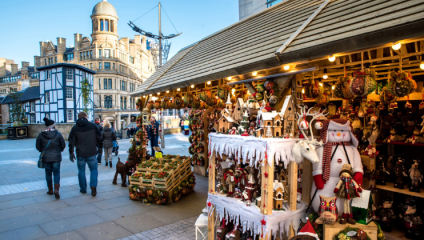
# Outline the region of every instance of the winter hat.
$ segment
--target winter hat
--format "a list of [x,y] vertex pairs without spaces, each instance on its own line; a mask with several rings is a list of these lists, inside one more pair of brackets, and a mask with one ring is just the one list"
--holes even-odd
[[344,164],[342,167],[341,171],[340,171],[339,175],[340,177],[342,173],[345,172],[349,173],[351,177],[352,176],[353,176],[352,166],[349,164]]
[[298,235],[306,235],[312,237],[313,237],[317,240],[319,240],[318,236],[315,231],[313,227],[308,218],[307,217],[307,222],[305,226],[299,231]]
[[51,128],[55,126],[55,121],[47,118],[46,117],[42,120],[45,122],[45,126],[48,128]]

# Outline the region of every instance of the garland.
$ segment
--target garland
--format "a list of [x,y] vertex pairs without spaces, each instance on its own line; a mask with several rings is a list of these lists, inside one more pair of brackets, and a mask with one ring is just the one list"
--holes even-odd
[[81,90],[83,101],[83,107],[85,108],[82,110],[88,114],[89,111],[88,106],[90,102],[90,93],[92,89],[92,87],[89,82],[88,79],[85,79],[81,81]]

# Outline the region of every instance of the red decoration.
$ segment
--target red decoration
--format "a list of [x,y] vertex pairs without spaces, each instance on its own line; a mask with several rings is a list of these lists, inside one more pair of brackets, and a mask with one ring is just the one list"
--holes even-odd
[[263,236],[263,226],[266,225],[266,220],[265,222],[264,218],[263,216],[263,220],[260,221],[262,225],[261,239]]
[[264,174],[265,178],[269,177],[268,176],[268,173],[266,171]]
[[211,202],[209,202],[207,203],[208,207],[212,207],[210,206],[212,205]]

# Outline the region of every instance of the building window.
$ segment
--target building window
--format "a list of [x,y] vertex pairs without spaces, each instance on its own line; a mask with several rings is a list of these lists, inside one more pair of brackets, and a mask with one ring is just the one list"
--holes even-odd
[[45,117],[49,119],[50,119],[50,114],[49,113],[45,113]]
[[73,99],[73,88],[71,87],[67,87],[66,90],[66,98],[69,99]]
[[35,123],[36,121],[35,115],[30,115],[30,123]]
[[127,99],[128,98],[124,97],[124,109],[127,109]]
[[110,70],[110,63],[109,62],[105,62],[104,65],[104,69],[106,70]]
[[113,67],[111,68],[115,69],[115,63],[113,63]]
[[120,97],[120,109],[123,109],[123,97]]
[[99,58],[103,57],[102,56],[102,51],[103,50],[99,49]]
[[92,50],[90,50],[90,59],[92,59]]
[[55,57],[54,60],[55,58],[54,62],[56,65],[57,61],[57,57],[55,55]]
[[105,31],[109,31],[109,20],[106,20],[104,21],[105,25]]
[[47,74],[47,79],[51,79],[51,70],[47,70],[46,72]]
[[30,110],[31,112],[35,112],[35,102],[31,102],[30,105]]
[[102,68],[102,64],[103,63],[99,62],[99,70],[103,69]]
[[110,58],[110,50],[109,49],[105,49],[104,52],[104,57],[106,58]]
[[92,69],[92,63],[90,63],[90,69]]
[[121,81],[121,89],[122,91],[126,91],[126,82],[125,81]]
[[283,0],[268,0],[267,2],[267,6],[268,8],[275,5]]
[[99,89],[101,89],[101,79],[99,77]]
[[47,65],[47,59],[45,57],[44,61],[44,65]]
[[105,108],[112,108],[112,96],[105,96],[104,105]]
[[100,31],[103,31],[104,29],[104,21],[102,20],[100,20]]
[[101,95],[99,95],[98,98],[99,103],[99,107],[101,107]]
[[84,60],[83,59],[83,52],[80,52],[80,61]]
[[49,103],[50,102],[50,98],[49,91],[45,92],[45,93],[44,97],[45,95],[44,101],[45,103]]
[[103,87],[104,89],[108,89],[108,85],[107,87],[108,83],[106,78],[104,78],[104,83]]
[[112,89],[112,79],[108,79],[108,89]]
[[71,69],[66,69],[66,80],[73,80],[73,70]]
[[130,56],[129,59],[130,63],[133,64],[134,64],[134,57]]
[[73,110],[72,109],[68,109],[67,112],[67,121],[73,121]]

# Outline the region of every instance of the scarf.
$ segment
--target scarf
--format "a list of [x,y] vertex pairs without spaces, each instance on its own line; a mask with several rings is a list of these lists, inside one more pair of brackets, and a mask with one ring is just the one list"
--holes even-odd
[[353,188],[357,197],[360,197],[359,192],[358,194],[357,188],[354,183],[351,177],[341,177],[341,179],[345,185],[345,189],[347,197],[348,200],[352,199],[350,197],[349,191],[350,187]]

